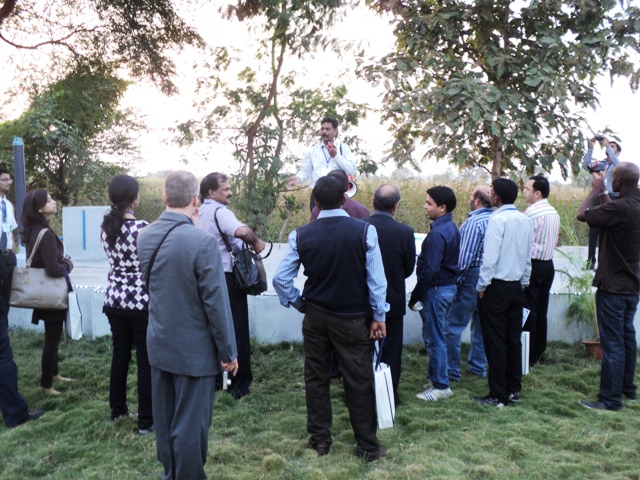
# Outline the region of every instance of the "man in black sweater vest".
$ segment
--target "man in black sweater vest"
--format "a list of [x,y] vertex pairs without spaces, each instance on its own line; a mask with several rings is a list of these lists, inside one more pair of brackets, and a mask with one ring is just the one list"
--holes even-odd
[[[331,349],[335,350],[342,369],[346,401],[357,446],[356,454],[370,461],[386,455],[386,448],[379,443],[376,434],[377,424],[373,379],[371,339],[381,338],[386,333],[385,314],[390,307],[385,301],[387,285],[375,227],[350,217],[340,208],[345,200],[340,181],[326,175],[318,180],[314,188],[315,202],[321,212],[317,220],[297,229],[289,235],[289,247],[274,275],[273,284],[282,305],[286,307],[292,306],[305,314],[302,327],[304,340],[305,360],[304,372],[308,421],[309,446],[320,455],[328,455],[332,441],[330,429],[332,418],[330,391],[330,379]],[[302,263],[307,278],[302,295],[293,283]],[[373,322],[367,327],[366,315],[369,310],[373,310]]]

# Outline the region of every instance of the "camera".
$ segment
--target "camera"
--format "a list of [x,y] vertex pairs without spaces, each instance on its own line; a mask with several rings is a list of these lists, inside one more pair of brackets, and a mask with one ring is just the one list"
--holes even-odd
[[596,135],[595,136],[594,138],[599,142],[601,142],[606,138],[602,135],[598,135],[600,134]]
[[607,165],[607,161],[594,161],[589,165],[588,169],[590,173],[598,172],[606,170]]
[[224,370],[223,372],[222,385],[222,389],[226,391],[231,384],[231,380],[228,377],[228,371]]

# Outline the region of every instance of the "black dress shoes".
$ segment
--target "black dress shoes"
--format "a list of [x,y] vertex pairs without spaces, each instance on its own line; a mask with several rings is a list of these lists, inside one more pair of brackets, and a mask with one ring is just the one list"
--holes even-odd
[[328,454],[330,450],[332,444],[321,442],[322,443],[312,444],[310,441],[308,445],[310,447],[309,448],[316,451],[318,455],[319,456],[323,456]]

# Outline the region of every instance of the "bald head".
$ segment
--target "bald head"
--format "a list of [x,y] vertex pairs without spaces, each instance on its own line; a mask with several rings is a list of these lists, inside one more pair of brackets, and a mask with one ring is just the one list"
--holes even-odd
[[613,191],[623,193],[635,190],[638,188],[638,183],[640,179],[640,169],[636,164],[628,162],[621,162],[613,169],[611,181]]
[[473,211],[482,208],[491,208],[491,187],[484,185],[479,186],[475,187],[471,194],[470,199],[470,209]]
[[375,191],[373,199],[373,205],[374,209],[380,211],[393,212],[400,199],[400,194],[399,190],[396,186],[388,184],[384,184]]

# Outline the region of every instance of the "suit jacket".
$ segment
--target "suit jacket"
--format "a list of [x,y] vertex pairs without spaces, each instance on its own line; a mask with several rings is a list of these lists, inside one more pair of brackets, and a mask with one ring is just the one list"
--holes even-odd
[[[153,367],[175,374],[190,376],[212,376],[221,372],[220,361],[231,362],[237,357],[235,336],[226,283],[219,250],[214,236],[188,223],[176,228],[167,236],[157,254],[149,280],[149,324],[147,334],[147,345],[149,361]],[[169,229],[176,223],[188,221],[186,216],[179,213],[165,211],[158,220],[141,230],[138,236],[138,251],[142,272],[146,275],[153,252]]]
[[386,300],[390,307],[387,317],[402,316],[406,313],[406,296],[405,279],[413,273],[416,260],[416,251],[414,235],[414,230],[408,226],[396,221],[389,212],[375,211],[371,217],[362,220],[375,226],[378,233],[378,240],[387,281],[387,295]]

